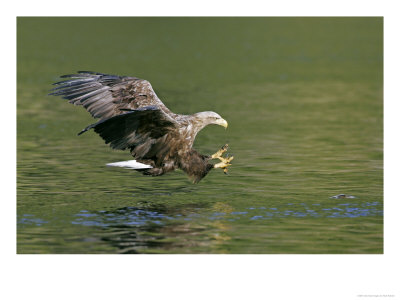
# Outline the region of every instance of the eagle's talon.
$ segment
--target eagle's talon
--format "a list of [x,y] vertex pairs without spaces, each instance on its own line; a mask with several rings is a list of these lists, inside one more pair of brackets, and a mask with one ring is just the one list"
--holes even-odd
[[221,149],[211,156],[211,159],[217,159],[217,158],[221,161],[213,166],[215,167],[213,168],[219,168],[223,169],[224,173],[228,175],[228,171],[227,167],[231,165],[230,163],[233,159],[234,158],[233,156],[229,157],[223,157],[222,155],[226,152],[228,148],[228,144],[225,144]]
[[223,147],[211,156],[212,159],[219,158],[222,162],[222,154],[226,152],[228,148],[228,144],[225,144]]
[[227,167],[233,165],[229,163],[233,160],[234,157],[233,156],[229,157],[217,157],[222,161],[214,165],[214,168],[219,168],[223,169],[223,170],[226,175],[228,171]]

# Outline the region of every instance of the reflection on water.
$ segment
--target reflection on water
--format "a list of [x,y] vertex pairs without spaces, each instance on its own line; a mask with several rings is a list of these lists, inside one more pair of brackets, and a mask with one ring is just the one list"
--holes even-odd
[[203,237],[198,241],[192,236],[196,236],[206,229],[203,225],[189,226],[184,223],[199,214],[190,214],[186,216],[179,214],[175,214],[171,216],[167,215],[163,207],[158,210],[147,210],[135,207],[124,207],[109,211],[88,212],[84,210],[75,215],[75,219],[71,222],[72,224],[93,227],[100,227],[102,231],[98,235],[100,240],[116,249],[118,253],[132,254],[133,253],[150,253],[173,248],[183,249],[188,246],[186,240],[190,239],[191,248],[198,244],[206,244],[207,237]]
[[[210,245],[214,243],[231,239],[217,230],[223,223],[217,222],[235,222],[249,224],[257,222],[282,218],[304,218],[308,217],[319,218],[353,218],[383,216],[383,211],[379,202],[365,202],[357,207],[357,203],[336,203],[330,206],[323,205],[319,203],[301,204],[288,203],[278,207],[248,207],[239,211],[225,211],[200,213],[200,208],[189,213],[168,212],[165,206],[152,206],[152,210],[136,207],[124,207],[116,209],[95,211],[81,210],[72,217],[71,225],[82,226],[100,229],[95,238],[85,238],[82,243],[92,243],[97,240],[110,246],[120,253],[130,254],[135,253],[153,253],[159,251],[168,251],[168,249],[180,249],[181,253],[183,248],[187,246],[190,239],[190,247]],[[19,226],[32,225],[40,226],[49,222],[31,215],[26,214],[17,219]],[[222,225],[225,230],[228,225]]]
[[217,219],[234,221],[240,219],[246,219],[250,220],[293,217],[307,217],[346,218],[350,218],[372,216],[383,216],[383,211],[379,202],[364,202],[359,208],[353,203],[340,203],[331,207],[322,206],[318,203],[311,204],[311,207],[303,203],[299,205],[295,205],[291,203],[287,204],[287,207],[249,207],[241,211],[234,211],[229,213],[221,212],[207,213],[209,214],[192,213],[185,215],[180,214],[168,215],[159,211],[151,211],[142,209],[135,207],[125,207],[110,211],[106,211],[90,212],[84,209],[75,215],[75,219],[70,223],[88,226],[95,226],[106,227],[118,225],[132,226],[155,225],[166,225],[170,221],[186,221],[200,219],[217,220]]
[[96,213],[89,213],[88,211],[84,210],[76,214],[77,219],[71,222],[73,224],[79,224],[87,226],[111,226],[116,224],[120,224],[132,226],[139,226],[151,224],[161,224],[161,220],[171,218],[155,211],[148,211],[140,209],[133,207],[125,207],[112,211],[100,211]]
[[71,222],[73,224],[87,226],[96,226],[104,228],[104,232],[99,235],[99,239],[117,249],[117,253],[140,253],[140,249],[145,248],[160,247],[163,243],[157,241],[162,240],[162,236],[158,236],[150,233],[159,231],[162,224],[160,220],[166,217],[161,213],[139,209],[132,207],[125,207],[110,211],[101,211],[93,213],[84,210],[75,215],[76,219]]
[[[233,211],[228,213],[222,212],[217,212],[205,214],[195,213],[184,215],[178,213],[171,215],[165,214],[162,209],[159,211],[150,210],[134,207],[125,207],[110,211],[103,210],[91,212],[86,210],[82,210],[75,215],[71,224],[90,226],[109,227],[117,225],[132,226],[166,225],[170,221],[186,221],[200,219],[217,220],[217,219],[233,221],[240,219],[246,219],[251,220],[292,217],[341,218],[350,218],[372,216],[383,216],[383,210],[380,202],[364,202],[359,208],[353,203],[339,203],[331,207],[321,206],[320,203],[309,204],[311,207],[303,203],[296,205],[292,203],[288,203],[286,207],[249,207],[241,211]],[[25,214],[17,219],[17,224],[34,224],[39,226],[49,222],[30,214]]]
[[222,220],[226,219],[232,221],[240,219],[246,219],[250,220],[291,217],[350,218],[373,216],[383,216],[383,211],[379,202],[364,202],[358,207],[352,203],[340,203],[335,206],[329,207],[323,206],[319,203],[311,204],[311,207],[303,203],[296,205],[292,203],[286,204],[290,209],[283,207],[278,208],[274,207],[249,207],[242,211],[234,211],[229,213],[221,212],[216,212],[207,214],[191,213],[184,216],[182,214],[168,215],[161,212],[145,210],[134,207],[125,207],[112,211],[89,212],[84,210],[75,215],[76,219],[70,223],[74,224],[78,224],[86,226],[112,226],[116,224],[121,224],[129,226],[138,226],[154,224],[161,225],[166,225],[170,220],[181,221],[187,221],[197,219]]

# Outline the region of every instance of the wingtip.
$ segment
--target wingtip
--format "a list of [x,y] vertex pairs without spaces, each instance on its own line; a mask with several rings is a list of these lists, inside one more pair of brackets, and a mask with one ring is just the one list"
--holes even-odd
[[86,128],[82,130],[77,134],[78,136],[82,134],[87,131],[89,130]]
[[77,71],[77,73],[73,74],[65,74],[58,77],[63,78],[73,78],[77,77],[78,78],[84,76],[82,77],[87,77],[83,75],[104,75],[101,73],[90,71]]
[[83,129],[77,134],[78,136],[93,128],[94,128],[100,123],[105,122],[103,121],[99,121],[99,122],[92,124]]

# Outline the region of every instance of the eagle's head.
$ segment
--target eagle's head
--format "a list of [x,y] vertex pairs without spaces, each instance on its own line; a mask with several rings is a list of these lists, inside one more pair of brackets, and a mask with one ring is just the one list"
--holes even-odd
[[229,127],[228,126],[228,124],[226,120],[224,119],[218,114],[214,112],[210,111],[205,111],[207,112],[201,112],[197,113],[194,115],[196,119],[204,125],[202,127],[213,124],[222,126],[225,128]]

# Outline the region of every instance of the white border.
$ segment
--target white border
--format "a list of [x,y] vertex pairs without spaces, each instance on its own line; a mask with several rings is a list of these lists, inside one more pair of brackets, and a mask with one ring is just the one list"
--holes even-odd
[[[258,1],[197,1],[190,4],[186,1],[132,1],[19,1],[2,6],[2,70],[1,74],[2,94],[2,157],[4,164],[2,186],[10,190],[2,200],[5,205],[1,222],[3,236],[1,253],[2,299],[168,299],[360,299],[357,294],[396,294],[395,300],[400,297],[397,279],[399,245],[397,236],[399,207],[398,186],[398,168],[399,94],[397,89],[399,78],[398,10],[394,1],[270,1],[260,5]],[[78,255],[15,255],[15,150],[12,146],[15,142],[16,130],[9,125],[15,123],[15,84],[16,73],[15,16],[76,16],[104,15],[111,16],[131,15],[152,16],[164,15],[183,16],[385,16],[385,255],[160,255],[156,256]]]

